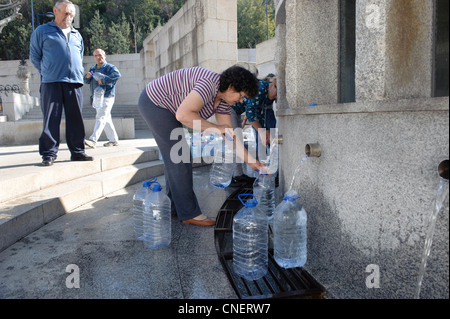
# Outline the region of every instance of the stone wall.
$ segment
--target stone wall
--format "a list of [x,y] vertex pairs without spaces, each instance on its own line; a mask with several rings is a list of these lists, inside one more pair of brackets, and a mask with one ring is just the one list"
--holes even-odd
[[[142,51],[138,54],[107,55],[107,61],[117,66],[122,75],[116,87],[116,104],[127,105],[136,105],[140,94],[147,83],[154,79],[177,69],[196,66],[201,66],[219,73],[238,62],[252,70],[257,66],[261,77],[275,72],[274,62],[276,41],[273,39],[258,45],[256,50],[237,50],[237,0],[189,0],[174,16],[166,25],[157,27],[144,41]],[[0,84],[20,84],[16,75],[19,61],[0,61]],[[35,68],[27,61],[28,69],[31,75],[30,80],[30,94],[35,97],[39,97],[40,76]],[[86,72],[96,62],[92,56],[85,56],[83,62]],[[85,86],[84,93],[85,105],[89,105],[89,87]]]
[[237,62],[237,0],[189,0],[167,24],[154,30],[144,41],[142,56],[145,68],[145,77],[147,82],[177,69],[196,66],[201,66],[219,73]]
[[259,77],[263,78],[264,77],[271,73],[276,75],[277,71],[275,63],[276,57],[276,45],[277,41],[275,37],[271,39],[261,43],[256,46],[256,64],[258,68],[259,73]]
[[[129,105],[136,105],[140,94],[145,86],[144,77],[144,73],[140,54],[123,54],[121,55],[107,55],[107,62],[111,63],[118,67],[119,71],[121,72],[122,78],[118,81],[116,89],[116,104]],[[19,63],[17,59],[12,61],[0,61],[0,85],[15,84],[19,85],[19,80],[16,75]],[[40,97],[39,91],[40,83],[40,76],[38,72],[31,63],[27,59],[27,65],[30,72],[30,78],[29,82],[30,90],[30,95],[34,97]],[[94,56],[85,56],[83,60],[83,65],[86,73],[91,66],[95,64]],[[84,105],[89,105],[90,101],[89,85],[84,85]]]
[[[434,201],[440,181],[437,170],[438,163],[449,158],[449,97],[432,98],[434,2],[415,0],[356,0],[356,40],[355,103],[339,104],[339,41],[340,1],[278,0],[277,5],[277,59],[279,99],[277,113],[280,131],[284,139],[281,149],[281,184],[286,192],[296,171],[294,185],[308,214],[308,260],[305,268],[328,289],[330,298],[414,298],[428,226],[427,221],[434,208]],[[421,298],[449,298],[449,214],[448,205],[438,217],[431,253],[422,286]],[[318,142],[322,147],[322,157],[308,158],[296,172],[301,159],[305,154],[305,145]],[[367,284],[368,277],[379,274],[379,288]]]
[[[123,54],[119,55],[107,55],[107,62],[116,66],[119,70],[122,76],[117,83],[116,88],[116,98],[115,105],[137,105],[138,100],[141,93],[145,86],[143,66],[140,58],[140,54]],[[91,66],[95,64],[94,56],[85,56],[83,62],[86,71],[88,71]],[[90,91],[88,85],[84,85],[84,96],[85,106],[89,101]]]

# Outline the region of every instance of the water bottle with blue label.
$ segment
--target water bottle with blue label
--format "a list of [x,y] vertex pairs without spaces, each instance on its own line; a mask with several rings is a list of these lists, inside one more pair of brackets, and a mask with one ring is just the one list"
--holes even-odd
[[154,182],[150,187],[150,191],[144,200],[143,237],[144,245],[149,248],[154,249],[162,248],[170,245],[171,241],[171,202],[169,197],[162,191],[162,187],[158,182]]
[[275,210],[273,222],[274,228],[274,257],[279,266],[285,268],[289,268],[302,267],[307,261],[307,213],[297,200],[300,198],[294,190],[290,190],[285,196],[282,203],[279,204]]
[[[256,280],[261,278],[266,275],[268,267],[268,226],[267,219],[258,207],[258,202],[252,194],[241,194],[238,197],[245,207],[240,210],[233,219],[233,269],[236,274],[248,280]],[[243,196],[251,198],[244,203]]]

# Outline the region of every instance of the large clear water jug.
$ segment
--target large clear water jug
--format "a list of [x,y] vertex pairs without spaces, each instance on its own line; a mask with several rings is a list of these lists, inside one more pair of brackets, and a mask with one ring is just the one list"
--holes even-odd
[[233,139],[228,135],[226,135],[226,139],[221,141],[222,145],[219,142],[214,149],[214,161],[210,173],[210,184],[217,188],[222,189],[228,187],[231,183],[236,164]]
[[144,181],[142,185],[133,196],[133,217],[134,231],[135,235],[138,240],[143,240],[143,225],[144,203],[145,198],[150,191],[150,185],[157,180],[156,178],[149,181]]
[[270,175],[263,171],[258,171],[259,175],[254,182],[253,187],[253,192],[259,204],[259,208],[265,215],[269,221],[271,221],[276,207],[275,190],[275,175]]
[[285,268],[290,268],[301,267],[307,262],[307,215],[305,210],[300,204],[298,200],[300,198],[295,191],[291,190],[285,196],[282,202],[277,207],[274,214],[273,226],[274,240],[274,257],[279,266]]
[[[267,220],[263,213],[257,207],[258,203],[253,195],[249,194],[242,194],[238,196],[244,207],[236,215],[233,220],[233,269],[236,274],[248,280],[256,280],[261,278],[266,275],[268,267],[268,225]],[[251,197],[244,203],[243,197]]]
[[265,164],[267,168],[267,172],[272,175],[276,175],[278,171],[279,153],[279,147],[278,140],[277,138],[273,138],[271,142],[270,147],[267,147],[268,151],[267,152],[267,156],[264,160],[260,161]]
[[170,199],[162,190],[161,186],[157,181],[150,186],[150,191],[144,200],[143,237],[144,244],[147,248],[156,249],[162,248],[171,244],[171,203]]

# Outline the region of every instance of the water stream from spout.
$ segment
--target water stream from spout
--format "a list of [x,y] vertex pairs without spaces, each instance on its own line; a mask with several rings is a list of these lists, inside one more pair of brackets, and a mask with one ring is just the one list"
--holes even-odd
[[435,202],[434,209],[428,220],[428,231],[426,236],[425,245],[422,258],[416,290],[414,298],[419,300],[422,283],[426,268],[428,258],[430,254],[431,250],[432,242],[434,234],[437,217],[439,213],[443,208],[449,196],[449,180],[447,179],[441,178],[439,188],[436,197]]
[[292,179],[289,189],[288,189],[289,191],[292,190],[296,175],[297,175],[300,170],[303,163],[307,160],[309,156],[307,155],[305,155],[301,160],[294,173]]

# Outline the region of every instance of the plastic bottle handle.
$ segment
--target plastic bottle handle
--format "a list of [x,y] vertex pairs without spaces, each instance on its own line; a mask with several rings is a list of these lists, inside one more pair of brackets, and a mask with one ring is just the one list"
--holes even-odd
[[245,204],[242,198],[240,197],[243,196],[249,196],[255,200],[256,202],[257,203],[258,203],[256,197],[252,194],[240,194],[239,196],[238,194],[238,199],[240,200],[243,205],[247,207],[247,206],[246,202]]
[[152,184],[157,182],[157,178],[152,178],[152,179],[148,181],[143,183],[143,186],[149,188],[150,188],[150,187]]
[[286,196],[282,199],[286,201],[290,201],[292,202],[302,197],[296,196]]

